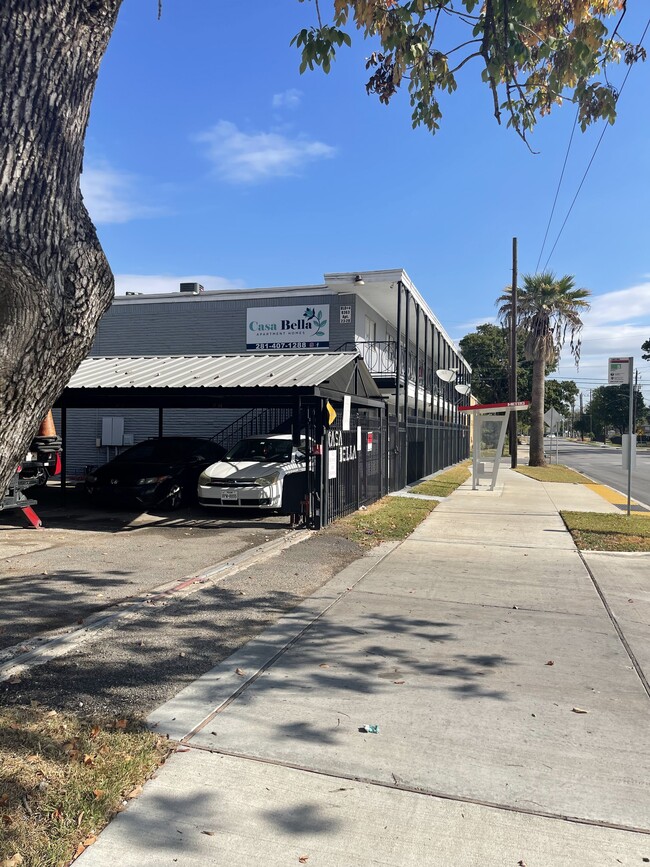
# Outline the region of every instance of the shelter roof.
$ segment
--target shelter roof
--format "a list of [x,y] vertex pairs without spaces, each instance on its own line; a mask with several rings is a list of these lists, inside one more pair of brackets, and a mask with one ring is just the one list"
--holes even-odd
[[251,353],[208,356],[102,356],[86,358],[72,378],[57,405],[80,405],[79,398],[84,405],[90,405],[91,395],[107,397],[108,392],[118,395],[156,393],[163,398],[171,396],[171,392],[208,392],[218,394],[268,393],[271,397],[280,393],[327,394],[334,392],[381,400],[381,394],[361,357],[355,352],[320,353],[263,354]]

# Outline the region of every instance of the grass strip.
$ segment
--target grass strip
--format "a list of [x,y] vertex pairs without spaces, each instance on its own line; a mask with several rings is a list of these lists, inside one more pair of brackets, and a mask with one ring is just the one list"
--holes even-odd
[[614,551],[623,552],[650,552],[650,518],[645,516],[609,514],[568,511],[561,511],[561,515],[578,548],[582,550]]
[[450,495],[454,491],[470,477],[471,471],[467,465],[463,464],[446,471],[422,483],[411,489],[411,493],[423,494],[431,496],[445,497]]
[[143,784],[170,753],[170,743],[140,726],[121,720],[96,725],[72,715],[34,706],[0,709],[0,863],[57,867],[68,864],[94,842],[98,833],[123,806],[124,801],[137,796]]
[[[330,530],[366,547],[372,547],[384,541],[399,541],[407,538],[438,504],[436,501],[405,497],[387,496],[362,511],[358,511],[337,521]],[[469,462],[464,462],[411,489],[413,493],[423,494],[431,496],[446,497],[470,477]]]
[[543,467],[517,467],[516,472],[538,481],[547,482],[582,484],[587,484],[592,483],[592,480],[578,472],[563,465],[550,465]]
[[362,511],[358,511],[338,521],[333,526],[336,532],[366,547],[372,547],[384,541],[396,541],[405,539],[428,515],[437,505],[436,501],[411,498],[387,496]]

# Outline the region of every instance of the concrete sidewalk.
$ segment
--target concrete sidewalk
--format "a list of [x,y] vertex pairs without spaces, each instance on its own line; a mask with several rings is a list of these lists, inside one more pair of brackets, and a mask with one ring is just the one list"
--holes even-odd
[[[379,548],[344,571],[290,615],[151,715],[151,724],[186,743],[80,859],[82,865],[289,865],[438,865],[442,867],[475,867],[639,864],[650,857],[650,702],[642,669],[649,661],[650,559],[595,556],[591,575],[564,527],[547,486],[505,469],[502,487],[494,493],[460,490],[442,503],[405,543]],[[378,735],[360,731],[366,723],[379,725]],[[580,493],[572,490],[573,508],[580,508]]]

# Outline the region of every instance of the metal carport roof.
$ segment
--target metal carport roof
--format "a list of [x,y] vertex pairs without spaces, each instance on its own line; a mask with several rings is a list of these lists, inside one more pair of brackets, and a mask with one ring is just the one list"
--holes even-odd
[[145,406],[167,407],[216,405],[220,399],[229,398],[230,405],[242,399],[250,407],[251,399],[292,400],[297,396],[338,397],[349,394],[368,404],[377,405],[382,401],[381,394],[361,357],[355,352],[330,353],[250,354],[245,355],[90,357],[84,360],[55,405],[60,407]]

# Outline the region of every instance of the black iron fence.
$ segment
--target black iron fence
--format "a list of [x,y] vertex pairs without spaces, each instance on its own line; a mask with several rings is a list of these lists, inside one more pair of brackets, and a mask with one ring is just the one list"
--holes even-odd
[[349,430],[342,430],[342,416],[338,416],[333,426],[327,431],[323,457],[323,469],[325,501],[325,523],[347,515],[362,506],[376,501],[388,492],[387,442],[388,438],[386,416],[375,411],[352,410]]
[[389,490],[398,490],[409,484],[469,457],[469,427],[461,422],[450,422],[426,419],[414,416],[409,417],[407,424],[393,416],[389,420]]

